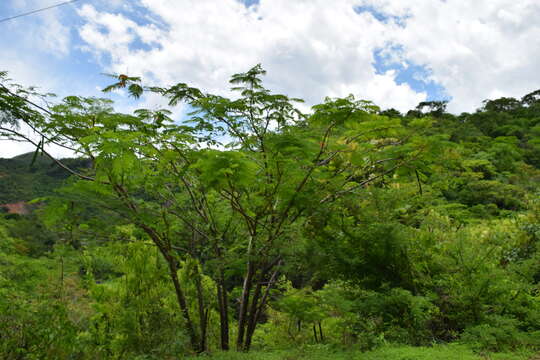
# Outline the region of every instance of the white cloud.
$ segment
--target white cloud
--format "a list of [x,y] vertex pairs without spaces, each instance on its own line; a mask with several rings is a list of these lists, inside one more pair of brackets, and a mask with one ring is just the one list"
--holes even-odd
[[[3,140],[0,139],[0,158],[10,158],[20,154],[36,151],[36,146],[29,142],[21,141],[23,142]],[[47,144],[44,149],[47,153],[60,158],[71,157],[75,156],[73,152],[62,147],[52,144]],[[41,137],[28,126],[24,124],[20,124],[20,126],[16,131],[35,142],[36,144],[40,142]]]
[[[0,37],[0,70],[7,70],[15,82],[28,86],[33,85],[42,86],[46,92],[66,86],[59,79],[63,74],[53,72],[51,64],[69,55],[71,46],[71,36],[69,27],[63,24],[65,8],[55,8],[45,11],[17,18],[0,24],[0,29],[5,36]],[[49,0],[8,0],[3,9],[8,9],[11,16],[52,5]]]
[[[403,54],[394,54],[396,59],[424,66],[430,75],[428,79],[440,83],[453,98],[449,108],[454,111],[473,111],[484,99],[494,95],[519,96],[540,87],[537,72],[540,56],[540,27],[536,20],[540,15],[540,3],[536,0],[478,0],[473,2],[422,0],[412,3],[399,0],[338,0],[330,2],[322,0],[261,0],[258,5],[247,8],[238,0],[140,0],[139,6],[147,10],[146,16],[159,17],[167,27],[163,29],[146,24],[139,24],[123,15],[99,12],[89,5],[85,5],[80,12],[87,22],[80,31],[82,37],[94,51],[111,57],[110,70],[142,75],[160,83],[184,81],[214,92],[226,93],[228,76],[260,62],[268,71],[267,84],[274,90],[305,98],[311,102],[319,102],[325,95],[343,96],[351,92],[361,98],[371,99],[383,107],[411,108],[426,97],[426,93],[416,93],[406,84],[397,85],[394,71],[378,75],[373,66],[373,52],[378,49],[400,44]],[[369,12],[356,13],[352,8],[363,5],[387,15],[402,17],[402,22],[391,17],[385,23],[377,21]],[[136,48],[135,42],[145,42],[150,48]]]
[[28,143],[9,141],[0,141],[0,158],[11,158],[20,154],[26,153],[35,150],[35,149],[32,145]]
[[[169,1],[165,0],[141,0],[141,5],[163,20],[166,25],[165,29],[147,24],[138,24],[123,15],[99,12],[91,5],[84,5],[78,13],[87,21],[79,33],[93,51],[111,57],[110,71],[141,75],[160,84],[170,84],[178,81],[191,83],[208,91],[224,94],[229,90],[228,80],[231,74],[244,71],[260,62],[268,72],[267,85],[273,90],[304,98],[312,103],[319,102],[326,96],[345,96],[351,93],[360,98],[373,100],[380,105],[408,109],[425,99],[426,93],[415,93],[407,84],[397,85],[394,80],[395,73],[376,74],[373,67],[373,50],[386,44],[388,27],[366,14],[358,14],[353,10],[354,1],[338,1],[329,6],[327,1],[319,0],[304,1],[264,0],[258,5],[247,8],[237,0],[212,1],[208,0]],[[136,47],[137,42],[146,43],[150,48]],[[392,30],[398,26],[390,25]]]
[[[442,86],[453,99],[448,109],[455,112],[472,111],[480,105],[483,99],[504,96],[519,97],[540,87],[538,72],[540,65],[540,2],[536,0],[494,0],[458,1],[417,0],[413,2],[397,0],[263,0],[257,5],[247,8],[238,0],[94,0],[79,7],[78,14],[83,22],[67,17],[73,4],[1,24],[4,37],[0,38],[0,69],[7,69],[16,82],[41,85],[47,90],[78,92],[77,81],[68,82],[62,69],[52,68],[52,59],[82,60],[70,57],[74,41],[70,31],[77,30],[84,43],[75,46],[83,46],[96,56],[105,71],[141,75],[151,83],[164,84],[187,82],[208,91],[227,95],[229,75],[243,71],[260,62],[268,72],[266,83],[272,90],[303,98],[311,103],[320,102],[324,96],[345,96],[351,93],[360,98],[373,100],[377,105],[407,110],[426,98],[426,93],[416,93],[407,83],[397,84],[397,70],[377,72],[373,64],[375,51],[381,49],[385,60],[406,66],[410,64],[425,67],[426,73],[413,74],[415,81],[434,81]],[[49,5],[49,0],[8,0],[13,12],[18,13]],[[390,16],[386,22],[380,22],[369,12],[354,12],[359,5]],[[155,108],[162,105],[158,98],[146,98],[140,106]],[[118,95],[120,110],[129,111],[135,106]],[[6,143],[1,143],[0,155],[5,154]]]
[[453,111],[470,111],[480,106],[483,99],[503,96],[520,97],[540,87],[540,79],[538,75],[540,63],[540,25],[537,20],[540,16],[540,3],[536,0],[487,0],[465,1],[449,0],[445,1],[423,0],[416,0],[413,7],[407,2],[396,0],[368,0],[363,2],[389,13],[407,13],[411,16],[406,21],[406,27],[392,33],[391,40],[403,46],[403,56],[414,63],[425,66],[432,71],[432,79],[441,84],[453,98],[449,108]]
[[[11,41],[11,46],[31,48],[35,51],[42,51],[54,56],[60,57],[68,54],[71,42],[70,31],[68,27],[63,24],[61,18],[62,8],[53,8],[47,10],[11,20],[2,24],[2,30],[9,34]],[[51,2],[47,0],[12,0],[7,2],[11,5],[12,15],[20,14],[50,6]],[[12,41],[16,38],[16,42]]]
[[[44,92],[53,91],[57,89],[65,88],[60,75],[51,71],[51,63],[61,58],[68,56],[71,44],[70,29],[62,23],[62,9],[57,8],[14,19],[0,24],[0,29],[3,35],[0,39],[0,70],[7,70],[14,82],[27,86],[41,86],[40,91]],[[49,0],[9,0],[2,7],[10,12],[5,16],[12,16],[51,5]],[[15,155],[34,150],[31,144],[8,141],[0,141],[0,157],[11,157]],[[22,128],[29,136],[34,137],[30,130]],[[65,154],[57,149],[51,150],[60,155]]]
[[[94,91],[95,79],[99,77],[99,70],[95,70],[96,74],[86,74],[83,63],[88,59],[81,59],[74,56],[72,52],[75,38],[71,36],[78,18],[73,17],[74,11],[74,5],[63,6],[21,17],[0,24],[0,29],[3,34],[0,39],[0,71],[7,70],[13,82],[26,86],[38,86],[38,92],[54,92],[62,96],[74,94],[99,95],[99,91]],[[11,16],[46,7],[55,4],[48,0],[0,0],[5,2],[1,4],[2,16]],[[9,157],[33,150],[33,145],[8,141],[0,141],[0,157]],[[96,0],[92,2],[110,11],[120,8],[124,10],[128,10],[121,0]],[[56,156],[71,156],[72,154],[64,149],[52,146],[48,149]],[[128,101],[120,100],[120,107],[127,108]],[[29,137],[36,138],[30,131]],[[80,66],[82,70],[75,70]],[[74,79],[74,74],[79,77]]]

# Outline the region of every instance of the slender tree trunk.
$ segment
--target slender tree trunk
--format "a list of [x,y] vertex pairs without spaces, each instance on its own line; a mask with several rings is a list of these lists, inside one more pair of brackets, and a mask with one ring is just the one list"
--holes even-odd
[[[277,276],[279,272],[279,269],[276,269],[273,273],[269,280],[263,296],[259,306],[258,311],[256,315],[258,320],[263,309],[267,302],[270,291],[275,283],[277,279]],[[278,261],[278,267],[281,263],[281,261]]]
[[[195,266],[194,264],[195,275],[193,280],[195,285],[199,320],[199,327],[200,343],[198,351],[200,353],[206,351],[207,331],[207,325],[208,321],[207,314],[208,314],[205,306],[205,302],[202,284],[202,277],[200,265],[200,261],[196,261]],[[199,242],[199,234],[193,229],[190,244],[190,256],[194,259],[199,259],[196,251],[196,247]]]
[[315,323],[313,325],[313,331],[315,343],[318,343],[319,341],[317,335],[317,331]]
[[[262,297],[260,301],[259,300],[261,293],[262,287],[262,283],[260,280],[259,282],[253,296],[251,311],[244,347],[245,351],[249,351],[250,349],[252,338],[262,311],[265,306],[268,299],[269,293],[277,278],[279,267],[273,273],[268,281],[266,288]],[[264,279],[272,267],[272,265],[266,269],[263,276],[261,276],[261,280]],[[281,260],[278,260],[277,264],[278,266],[281,264]]]
[[253,334],[256,327],[257,322],[257,318],[259,303],[259,299],[261,294],[262,286],[262,281],[265,275],[262,275],[257,283],[255,290],[252,297],[250,309],[249,314],[247,321],[247,328],[244,345],[244,351],[249,351]]
[[185,320],[189,338],[190,338],[190,343],[194,351],[199,352],[199,343],[194,328],[193,323],[190,317],[188,308],[187,303],[178,278],[177,270],[178,270],[175,259],[170,256],[169,254],[163,253],[169,265],[170,275],[174,285],[177,298],[181,311]]
[[228,294],[225,283],[224,266],[224,260],[222,254],[221,248],[216,241],[215,246],[215,252],[220,262],[219,263],[217,279],[217,292],[218,304],[220,316],[220,332],[221,350],[225,351],[229,351],[229,335]]
[[217,293],[218,301],[220,316],[220,327],[221,345],[221,349],[225,351],[229,350],[229,327],[228,310],[227,291],[225,287],[224,279],[224,275],[222,270],[220,270],[219,281],[218,280]]
[[238,331],[236,345],[238,351],[242,351],[244,347],[244,337],[246,325],[247,315],[249,304],[250,292],[252,287],[254,274],[254,268],[253,264],[250,259],[248,262],[247,271],[244,280],[239,312]]
[[320,336],[319,337],[321,342],[324,342],[324,338],[322,328],[321,321],[319,321],[318,324],[319,332]]
[[[195,284],[196,288],[198,305],[200,329],[200,345],[199,352],[203,352],[206,350],[207,320],[207,312],[205,309],[204,296],[203,292],[201,278],[201,274],[197,268],[197,273],[195,277]],[[198,267],[198,263],[196,266]]]

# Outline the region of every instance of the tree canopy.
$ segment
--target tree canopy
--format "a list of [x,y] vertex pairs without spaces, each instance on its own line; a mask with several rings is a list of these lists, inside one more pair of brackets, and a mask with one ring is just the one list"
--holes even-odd
[[[405,115],[353,97],[329,98],[304,113],[298,105],[302,100],[271,92],[263,86],[264,69],[260,65],[231,77],[231,98],[204,92],[185,83],[162,86],[145,85],[141,78],[118,74],[104,92],[124,88],[136,100],[150,93],[167,99],[168,109],[138,109],[132,114],[116,113],[111,100],[70,96],[54,103],[34,90],[9,84],[4,72],[0,78],[0,138],[34,143],[36,153],[0,162],[1,203],[35,200],[31,217],[7,214],[0,218],[1,268],[7,271],[1,278],[6,301],[0,300],[2,312],[0,350],[13,359],[36,350],[46,333],[52,334],[46,356],[85,358],[89,352],[105,359],[154,353],[157,358],[233,347],[238,351],[302,342],[356,344],[367,350],[385,340],[415,345],[461,338],[486,350],[533,346],[534,332],[540,330],[537,290],[540,271],[537,251],[540,166],[540,101],[537,90],[519,100],[511,98],[488,100],[475,113],[456,116],[446,112],[446,101],[423,102]],[[70,149],[78,159],[57,159],[47,152],[48,143]],[[170,108],[183,104],[191,110],[184,120],[174,119]],[[28,322],[30,311],[39,311],[43,325]],[[45,279],[56,267],[60,265],[60,280]],[[37,135],[32,138],[18,128],[29,125]],[[28,275],[15,274],[18,266],[29,266]],[[56,307],[44,311],[45,299]],[[45,332],[29,334],[35,327]],[[50,329],[57,322],[63,329]]]

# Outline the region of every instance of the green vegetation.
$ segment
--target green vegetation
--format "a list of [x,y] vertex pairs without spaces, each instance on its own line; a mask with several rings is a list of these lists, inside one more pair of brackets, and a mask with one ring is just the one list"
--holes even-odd
[[[0,204],[14,203],[22,201],[30,201],[36,198],[50,195],[54,189],[58,188],[62,185],[64,180],[68,178],[69,174],[48,158],[42,155],[37,157],[32,164],[33,153],[18,156],[11,159],[0,159]],[[69,166],[76,168],[85,166],[85,161],[74,159],[63,159],[62,161]]]
[[[475,113],[456,116],[446,112],[446,102],[424,102],[404,115],[352,97],[327,99],[304,114],[295,105],[299,100],[272,93],[262,86],[263,70],[258,66],[232,77],[234,99],[209,94],[182,83],[163,88],[143,85],[140,79],[120,74],[106,92],[123,87],[136,99],[148,93],[164,97],[172,108],[183,102],[191,110],[186,122],[174,122],[168,109],[138,110],[132,115],[116,113],[109,100],[71,96],[49,106],[39,105],[42,95],[9,83],[0,72],[0,138],[32,142],[37,152],[0,161],[0,204],[32,200],[30,215],[0,214],[0,355],[8,359],[176,359],[207,356],[220,359],[525,359],[540,351],[540,90],[518,99],[504,98],[486,101]],[[77,159],[55,159],[47,153],[47,143],[72,149]],[[36,131],[38,141],[18,130],[22,122]]]
[[464,345],[438,345],[431,347],[387,346],[376,350],[365,352],[332,350],[322,346],[314,346],[306,348],[285,351],[265,352],[252,352],[248,354],[228,353],[220,353],[213,355],[211,359],[222,360],[299,360],[303,359],[310,360],[430,360],[434,359],[447,360],[525,360],[530,358],[531,353],[525,352],[480,354],[476,354]]

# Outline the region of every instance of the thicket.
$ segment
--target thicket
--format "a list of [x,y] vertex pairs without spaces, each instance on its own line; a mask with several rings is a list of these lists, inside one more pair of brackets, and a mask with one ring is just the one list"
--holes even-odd
[[[326,100],[304,114],[294,104],[300,100],[271,93],[262,86],[260,66],[232,77],[234,99],[206,93],[182,83],[165,88],[142,85],[140,79],[120,75],[108,91],[124,87],[135,99],[148,92],[164,96],[172,107],[184,101],[191,111],[187,122],[174,122],[168,109],[138,110],[132,115],[117,114],[108,100],[70,96],[50,107],[37,105],[39,93],[11,85],[3,76],[0,91],[0,137],[33,142],[37,153],[1,162],[0,195],[4,202],[35,200],[31,216],[2,215],[0,222],[0,355],[10,359],[161,359],[231,348],[243,351],[287,349],[310,344],[368,350],[390,343],[421,346],[460,341],[479,351],[509,351],[540,346],[540,304],[538,296],[540,272],[540,90],[518,99],[487,100],[475,113],[456,116],[446,112],[446,102],[424,102],[404,115],[352,97]],[[49,142],[72,149],[80,159],[49,161],[45,146]],[[16,127],[22,123],[35,129],[41,140],[27,137]]]

